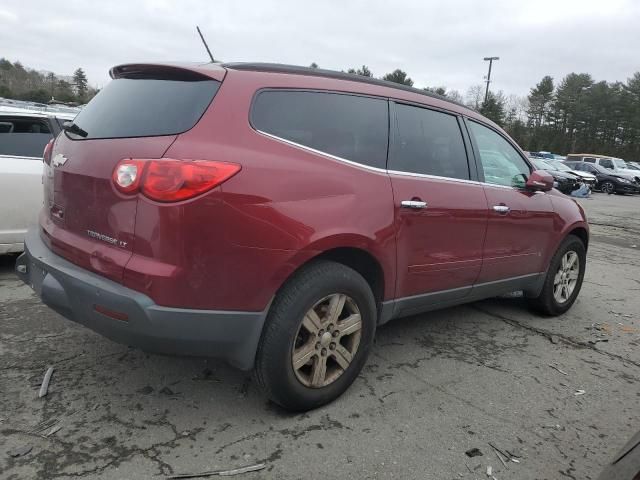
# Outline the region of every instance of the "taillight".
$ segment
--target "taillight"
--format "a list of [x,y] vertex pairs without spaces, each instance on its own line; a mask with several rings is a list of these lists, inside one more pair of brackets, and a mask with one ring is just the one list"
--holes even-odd
[[44,148],[43,155],[43,161],[48,165],[50,165],[52,153],[53,146],[55,139],[51,139],[46,145]]
[[174,202],[189,199],[212,189],[232,177],[241,169],[240,165],[232,163],[213,161],[162,159],[124,159],[118,163],[113,173],[113,183],[121,193],[130,194],[140,192],[151,199],[162,202]]

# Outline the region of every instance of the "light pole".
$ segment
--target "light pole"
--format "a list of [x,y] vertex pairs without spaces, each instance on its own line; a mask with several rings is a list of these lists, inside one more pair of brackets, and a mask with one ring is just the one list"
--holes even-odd
[[488,97],[490,80],[491,76],[492,66],[493,61],[495,60],[499,60],[499,57],[495,56],[493,57],[484,57],[484,61],[489,61],[489,66],[487,78],[486,82],[486,86],[485,97],[484,102],[486,103]]

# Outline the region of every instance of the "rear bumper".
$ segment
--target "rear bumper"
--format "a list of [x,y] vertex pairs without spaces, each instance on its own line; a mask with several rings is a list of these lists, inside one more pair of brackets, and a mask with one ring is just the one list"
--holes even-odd
[[253,367],[256,351],[268,309],[262,312],[204,310],[173,308],[158,306],[147,296],[77,266],[52,252],[42,241],[37,228],[29,230],[25,239],[25,250],[16,263],[16,274],[27,284],[31,286],[45,304],[68,319],[85,326],[116,342],[156,352],[195,356],[204,356],[220,358],[243,370],[248,370]]

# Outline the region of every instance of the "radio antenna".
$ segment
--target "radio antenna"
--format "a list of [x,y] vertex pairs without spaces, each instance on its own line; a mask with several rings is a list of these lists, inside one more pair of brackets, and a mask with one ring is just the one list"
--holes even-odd
[[214,58],[200,29],[199,26],[196,26],[197,31],[211,60],[212,63],[215,62]]

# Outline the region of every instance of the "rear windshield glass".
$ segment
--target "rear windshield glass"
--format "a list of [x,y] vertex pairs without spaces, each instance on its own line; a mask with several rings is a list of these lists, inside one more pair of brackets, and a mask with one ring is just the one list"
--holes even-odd
[[194,126],[207,108],[220,86],[220,82],[211,79],[193,80],[177,80],[138,78],[120,78],[112,81],[84,107],[73,122],[87,133],[86,137],[70,134],[75,139],[87,139],[137,137],[171,135],[185,132]]

